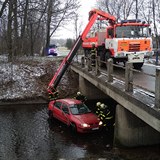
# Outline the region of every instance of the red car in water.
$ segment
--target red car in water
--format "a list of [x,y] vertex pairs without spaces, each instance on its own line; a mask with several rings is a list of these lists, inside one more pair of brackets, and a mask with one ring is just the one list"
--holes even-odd
[[78,100],[74,99],[57,99],[59,100],[50,101],[48,108],[49,112],[49,116],[55,118],[69,126],[76,132],[85,133],[101,129],[102,123],[98,117],[93,113],[91,111],[85,104]]

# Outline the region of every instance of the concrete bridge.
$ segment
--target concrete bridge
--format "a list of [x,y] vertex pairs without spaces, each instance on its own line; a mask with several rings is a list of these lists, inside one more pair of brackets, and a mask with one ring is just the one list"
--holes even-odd
[[98,59],[96,61],[96,66],[91,68],[90,64],[90,60],[85,61],[85,60],[82,56],[82,62],[78,63],[74,62],[71,66],[71,69],[79,75],[79,90],[84,94],[90,99],[106,98],[108,96],[115,100],[117,102],[115,120],[115,124],[114,143],[117,144],[130,147],[135,146],[147,145],[160,144],[160,105],[159,101],[160,97],[160,71],[158,68],[156,71],[156,86],[155,93],[151,93],[147,90],[143,90],[142,88],[136,87],[133,82],[133,78],[134,76],[133,72],[136,71],[132,68],[132,64],[127,63],[125,69],[125,81],[115,78],[113,72],[113,67],[114,65],[111,59],[108,61],[107,72],[102,71],[99,66],[100,63]]

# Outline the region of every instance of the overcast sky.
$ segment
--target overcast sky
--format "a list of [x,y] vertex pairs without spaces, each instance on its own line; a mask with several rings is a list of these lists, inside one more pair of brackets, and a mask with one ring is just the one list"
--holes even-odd
[[[95,5],[97,0],[80,0],[82,6],[80,7],[79,11],[80,15],[79,22],[83,22],[82,31],[86,25],[88,21],[88,14],[91,9],[95,8]],[[59,31],[55,34],[58,36],[54,38],[75,38],[75,34],[72,32],[74,32],[73,29],[74,31],[74,26],[70,25],[66,26],[66,29],[64,29],[64,28]],[[73,22],[70,23],[73,24]]]

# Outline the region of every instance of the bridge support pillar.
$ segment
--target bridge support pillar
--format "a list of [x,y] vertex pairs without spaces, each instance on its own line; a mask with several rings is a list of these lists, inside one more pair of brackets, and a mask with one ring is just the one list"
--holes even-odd
[[129,146],[127,147],[142,146],[149,145],[160,144],[160,133],[138,118],[129,111],[120,105],[117,105],[116,108],[115,122],[114,139],[114,144],[116,145]]
[[79,76],[79,89],[87,98],[88,99],[102,99],[107,98],[107,95],[105,94],[92,84],[81,76]]

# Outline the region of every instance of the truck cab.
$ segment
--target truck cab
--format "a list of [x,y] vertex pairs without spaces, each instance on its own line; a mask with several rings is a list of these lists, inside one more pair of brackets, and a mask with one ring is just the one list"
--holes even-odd
[[130,20],[124,20],[118,23],[115,22],[114,24],[107,25],[105,29],[98,29],[96,30],[94,35],[96,36],[87,36],[87,38],[83,40],[82,46],[84,49],[85,55],[88,56],[93,43],[94,43],[96,47],[101,60],[102,61],[106,61],[110,58],[113,58],[114,63],[119,62],[123,62],[125,65],[126,61],[128,61],[133,63],[134,68],[139,69],[143,66],[144,60],[144,59],[153,55],[152,50],[152,44],[151,31],[149,27],[149,24],[144,23],[146,22],[141,22],[141,20],[134,19]]

